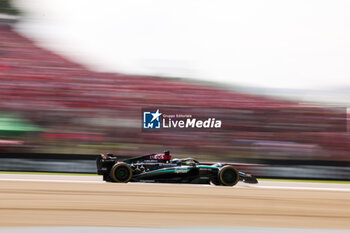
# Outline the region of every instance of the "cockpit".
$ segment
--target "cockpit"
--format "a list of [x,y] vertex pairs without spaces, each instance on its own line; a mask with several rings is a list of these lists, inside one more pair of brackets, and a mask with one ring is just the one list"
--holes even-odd
[[196,160],[192,158],[179,159],[175,158],[176,159],[172,159],[171,162],[172,163],[179,165],[190,166],[194,166],[199,164],[200,163]]

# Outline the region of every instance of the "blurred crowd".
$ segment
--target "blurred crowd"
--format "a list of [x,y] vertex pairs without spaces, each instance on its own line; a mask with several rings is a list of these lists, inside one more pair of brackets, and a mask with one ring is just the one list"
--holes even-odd
[[[179,155],[187,156],[192,155],[204,159],[232,160],[242,158],[322,159],[341,160],[350,160],[350,138],[346,131],[346,111],[339,113],[334,110],[323,108],[310,114],[299,114],[297,118],[294,110],[307,109],[309,106],[290,101],[240,93],[220,87],[206,84],[194,83],[174,79],[93,72],[84,67],[37,46],[30,40],[15,32],[10,25],[0,25],[0,152],[27,152],[74,153],[88,154],[109,152],[133,155],[160,151],[167,148]],[[147,132],[141,130],[141,108],[155,108],[174,112],[174,109],[190,109],[192,114],[213,117],[223,120],[223,129],[214,131],[196,130],[155,131]]]

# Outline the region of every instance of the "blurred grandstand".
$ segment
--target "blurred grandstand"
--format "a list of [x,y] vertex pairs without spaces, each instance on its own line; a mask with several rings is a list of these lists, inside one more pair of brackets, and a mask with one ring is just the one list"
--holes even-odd
[[[160,151],[167,147],[176,153],[184,156],[196,154],[202,159],[229,160],[245,158],[312,159],[335,160],[350,160],[350,138],[346,131],[328,129],[329,132],[307,132],[305,124],[311,124],[317,116],[306,116],[297,123],[288,125],[290,130],[262,130],[265,122],[269,119],[275,117],[271,112],[265,111],[258,115],[254,113],[254,109],[301,109],[309,106],[290,101],[240,93],[219,87],[170,79],[93,72],[82,66],[36,46],[33,41],[15,32],[10,24],[0,24],[0,152],[55,153],[84,154],[94,154],[108,151],[123,154],[135,154]],[[141,108],[156,107],[162,109],[171,109],[185,107],[196,113],[214,114],[218,119],[222,119],[226,126],[223,130],[210,132],[198,131],[163,131],[147,133],[141,131]],[[288,120],[294,117],[294,112],[288,112],[283,117]],[[243,108],[253,110],[246,112],[236,110]]]

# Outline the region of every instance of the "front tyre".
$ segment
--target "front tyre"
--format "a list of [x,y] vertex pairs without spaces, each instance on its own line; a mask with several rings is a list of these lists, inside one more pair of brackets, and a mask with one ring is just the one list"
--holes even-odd
[[239,172],[233,167],[229,165],[228,165],[221,168],[218,173],[218,178],[221,185],[228,186],[232,186],[236,185],[239,180]]
[[124,163],[116,163],[112,168],[110,172],[110,176],[113,181],[115,182],[122,183],[126,183],[130,181],[132,177],[133,173],[132,170],[128,164]]

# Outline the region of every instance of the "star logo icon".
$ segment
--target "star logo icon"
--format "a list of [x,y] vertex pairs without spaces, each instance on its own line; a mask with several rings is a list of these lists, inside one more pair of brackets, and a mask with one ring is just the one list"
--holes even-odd
[[159,113],[159,109],[158,108],[156,112],[151,114],[153,116],[151,122],[153,122],[155,120],[159,121],[159,115],[160,117],[162,113]]
[[161,127],[161,119],[162,114],[158,108],[156,111],[143,111],[143,129],[160,129]]

